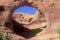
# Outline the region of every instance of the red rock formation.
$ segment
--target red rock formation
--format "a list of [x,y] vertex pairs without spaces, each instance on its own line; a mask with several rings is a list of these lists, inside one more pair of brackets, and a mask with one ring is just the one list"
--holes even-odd
[[[57,25],[60,24],[59,22],[60,22],[60,11],[59,10],[60,10],[60,0],[0,0],[0,27],[3,28],[8,25],[8,28],[12,28],[13,31],[15,30],[14,27],[15,26],[15,28],[17,28],[16,30],[20,31],[21,29],[20,30],[18,28],[22,28],[23,29],[23,28],[28,30],[29,29],[29,32],[27,31],[27,33],[31,33],[32,30],[31,29],[34,29],[34,32],[32,32],[34,34],[35,33],[35,35],[33,35],[34,37],[32,37],[30,35],[31,39],[28,40],[60,40],[58,39],[58,34],[57,34]],[[13,14],[14,10],[19,7],[25,6],[24,5],[28,5],[28,6],[31,6],[34,7],[38,9],[37,13],[36,13],[36,15],[28,15],[28,14],[23,14],[21,15],[21,14]],[[42,29],[43,31],[42,31],[38,33],[35,29],[38,29],[38,30]],[[26,31],[25,32],[23,31],[23,34],[25,33],[26,34]],[[35,32],[37,32],[38,34],[36,34]],[[21,24],[19,27],[19,24]],[[16,40],[19,40],[19,39],[16,39]],[[21,19],[20,17],[22,17]],[[5,23],[7,23],[6,25]],[[47,23],[47,24],[45,24],[45,23]],[[15,24],[17,24],[16,26]],[[47,25],[47,27],[45,25]],[[25,36],[24,34],[23,36]],[[29,34],[32,35],[32,34]],[[42,14],[44,14],[42,15]],[[14,18],[12,19],[12,18]],[[26,18],[24,19],[24,18]],[[12,23],[12,22],[14,22]],[[44,22],[46,22],[44,23]],[[40,25],[40,24],[42,24]],[[9,25],[11,25],[9,26]],[[42,26],[42,25],[44,25]],[[22,26],[24,26],[22,27]],[[27,34],[29,36],[29,35]],[[43,23],[42,22],[43,22]],[[15,23],[15,24],[14,24]],[[43,23],[44,23],[44,24]],[[13,24],[14,24],[14,25]],[[22,26],[21,25],[22,25]],[[3,26],[3,27],[2,27]],[[17,26],[18,26],[18,27]],[[41,27],[40,26],[41,26]],[[45,27],[44,27],[45,26]],[[22,35],[22,34],[21,34]],[[14,40],[15,40],[15,39]]]

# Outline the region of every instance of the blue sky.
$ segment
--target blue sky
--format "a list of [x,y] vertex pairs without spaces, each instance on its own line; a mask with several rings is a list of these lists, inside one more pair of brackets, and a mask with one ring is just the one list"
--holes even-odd
[[38,10],[36,8],[28,6],[22,6],[24,7],[20,7],[15,10],[14,13],[21,12],[31,14],[36,14],[34,13]]

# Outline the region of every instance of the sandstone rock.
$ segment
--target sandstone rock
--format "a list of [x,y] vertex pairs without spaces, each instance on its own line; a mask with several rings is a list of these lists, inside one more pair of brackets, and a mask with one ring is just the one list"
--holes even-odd
[[[45,18],[44,20],[45,17],[43,15],[39,16],[41,15],[37,12],[36,11],[35,15],[32,15],[21,13],[14,14],[12,15],[14,19],[15,20],[19,23],[25,25],[23,26],[30,29],[34,29],[46,26],[47,24],[47,22]],[[41,17],[42,17],[42,18],[41,19]],[[36,27],[36,25],[37,25],[37,26]],[[32,28],[32,26],[33,26],[33,27]]]
[[[26,35],[30,37],[29,39],[27,38],[28,40],[59,40],[59,37],[57,32],[57,29],[58,27],[57,26],[58,25],[58,22],[60,24],[60,0],[0,0],[0,28],[3,28],[4,29],[4,27],[7,27],[5,26],[5,23],[7,23],[7,25],[9,25],[10,24],[10,26],[8,26],[9,29],[11,27],[13,32],[14,31],[14,28],[15,26],[17,27],[15,28],[16,30],[15,31],[17,30],[17,31],[23,30],[23,33],[22,34],[25,34],[23,36],[25,36]],[[25,5],[31,6],[37,8],[38,11],[36,13],[35,15],[29,15],[29,14],[20,13],[20,14],[13,14],[14,11],[17,8]],[[13,25],[12,20],[17,23],[18,23]],[[20,40],[16,38],[16,40]],[[19,26],[19,24],[22,24]],[[31,35],[34,37],[31,37]],[[15,40],[14,38],[12,39]],[[18,28],[18,29],[16,29],[16,28]],[[36,30],[38,30],[37,32]],[[14,33],[16,35],[16,33]],[[18,35],[16,37],[18,37]],[[21,37],[19,37],[20,39]],[[24,39],[23,37],[22,39]],[[15,37],[15,36],[12,36]],[[8,24],[8,23],[10,23]],[[16,25],[14,26],[14,25]],[[21,26],[21,25],[23,25]],[[48,25],[46,26],[46,25]],[[25,28],[23,29],[23,28]],[[24,31],[26,31],[24,32]],[[31,32],[33,32],[31,33]],[[28,34],[28,33],[30,33]],[[20,35],[20,36],[22,36]],[[43,15],[42,15],[43,14]],[[12,19],[13,18],[13,19]],[[10,22],[9,21],[10,21]],[[18,26],[17,26],[18,25]],[[45,27],[44,26],[45,26]],[[21,31],[22,32],[22,31]],[[11,33],[12,34],[12,33]],[[26,38],[26,37],[25,37]]]

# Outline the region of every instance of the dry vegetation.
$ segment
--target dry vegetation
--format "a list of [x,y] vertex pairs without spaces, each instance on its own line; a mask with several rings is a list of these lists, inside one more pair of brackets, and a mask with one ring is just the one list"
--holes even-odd
[[12,40],[11,35],[7,33],[3,32],[2,28],[1,30],[0,28],[0,40]]

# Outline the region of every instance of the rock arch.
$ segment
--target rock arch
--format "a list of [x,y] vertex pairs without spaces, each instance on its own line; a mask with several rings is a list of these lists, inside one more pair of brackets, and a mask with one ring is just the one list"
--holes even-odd
[[[37,8],[40,13],[41,9],[39,5],[42,5],[42,4],[39,4],[41,2],[41,0],[11,0],[10,2],[9,0],[5,0],[3,1],[1,0],[1,2],[0,2],[0,8],[2,6],[4,10],[3,11],[0,11],[0,15],[1,13],[3,14],[1,16],[4,16],[5,15],[5,18],[10,16],[11,17],[12,14],[12,15],[15,9],[19,7],[20,7],[25,5],[31,6]],[[36,1],[38,2],[36,3]],[[5,14],[7,14],[6,16]],[[40,1],[40,2],[39,2]],[[8,19],[9,19],[9,18]]]

